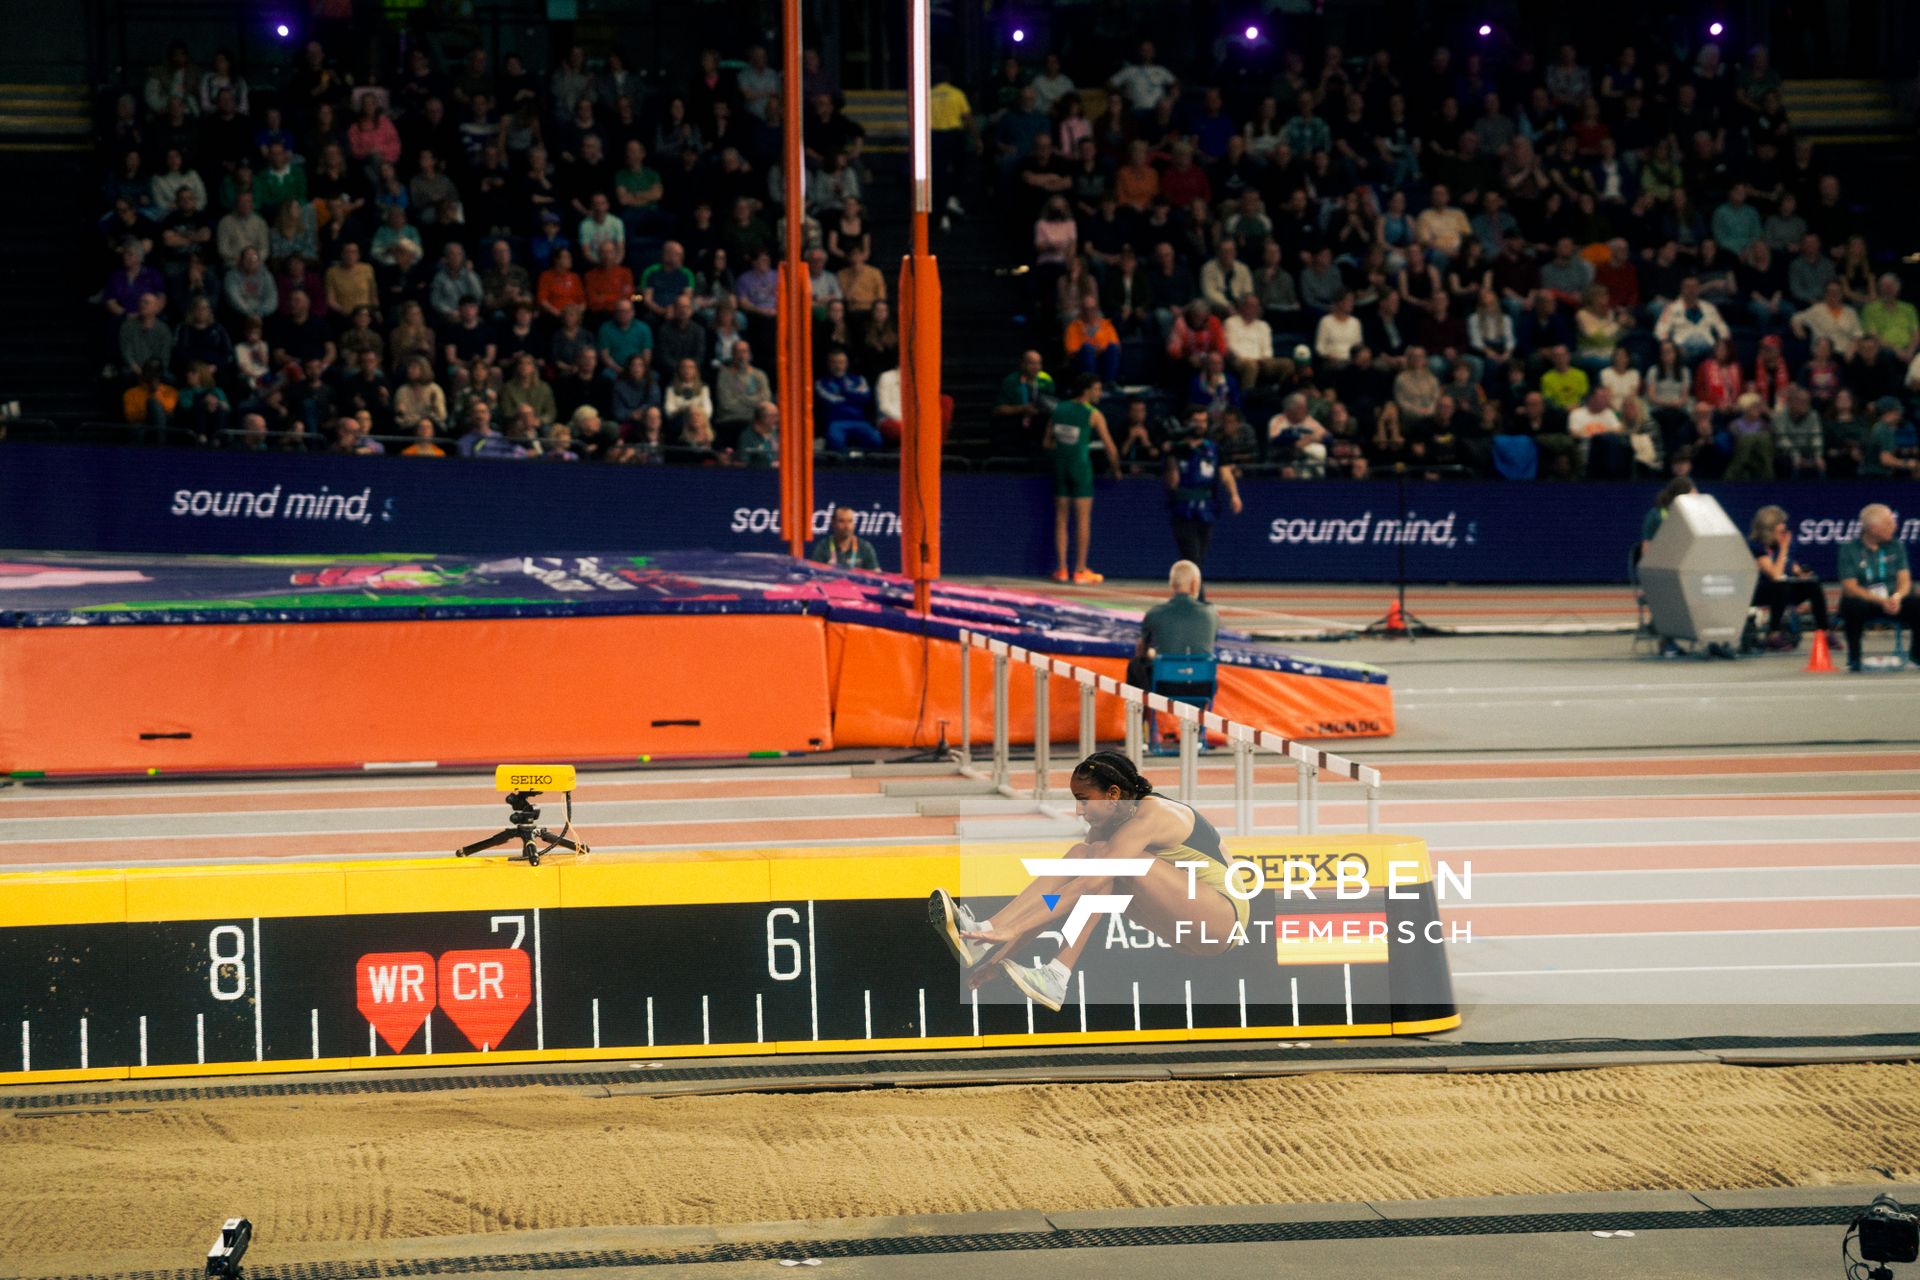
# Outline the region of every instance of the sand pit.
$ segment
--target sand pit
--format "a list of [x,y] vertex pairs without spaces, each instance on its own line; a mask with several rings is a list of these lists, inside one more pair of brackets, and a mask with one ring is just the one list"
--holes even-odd
[[1920,1064],[1747,1069],[1714,1065],[1652,1066],[1553,1073],[1402,1077],[1327,1074],[1265,1080],[907,1090],[840,1094],[654,1098],[542,1089],[131,1104],[125,1109],[0,1119],[0,1270],[26,1275],[192,1264],[220,1216],[241,1211],[257,1224],[259,1262],[321,1258],[340,1242],[582,1226],[698,1224],[1035,1208],[1058,1209],[1685,1188],[1769,1187],[1920,1180]]

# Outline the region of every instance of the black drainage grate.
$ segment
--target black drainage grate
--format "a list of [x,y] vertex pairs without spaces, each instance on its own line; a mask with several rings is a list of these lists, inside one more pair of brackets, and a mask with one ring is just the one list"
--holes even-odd
[[[389,1278],[773,1261],[808,1256],[825,1260],[1084,1249],[1564,1233],[1627,1229],[1636,1231],[1784,1227],[1839,1227],[1851,1222],[1860,1209],[1846,1206],[1783,1206],[1757,1209],[1602,1213],[1574,1213],[1068,1229],[1048,1231],[719,1244],[679,1249],[570,1251],[451,1257],[441,1259],[303,1263],[246,1267],[250,1280],[385,1280]],[[203,1280],[199,1271],[178,1269],[63,1278],[67,1280]]]
[[276,1082],[243,1082],[41,1093],[0,1093],[0,1110],[32,1110],[146,1102],[185,1102],[220,1099],[416,1093],[531,1086],[584,1087],[646,1083],[797,1082],[919,1075],[976,1073],[998,1076],[1009,1070],[1128,1069],[1162,1066],[1271,1065],[1351,1060],[1403,1062],[1579,1054],[1807,1049],[1855,1050],[1920,1046],[1920,1031],[1849,1036],[1767,1037],[1730,1036],[1667,1040],[1606,1039],[1501,1043],[1372,1040],[1306,1047],[1163,1050],[986,1055],[929,1053],[920,1056],[875,1059],[805,1058],[724,1065],[589,1068],[565,1071],[496,1071],[425,1076],[369,1075],[343,1080],[324,1075]]

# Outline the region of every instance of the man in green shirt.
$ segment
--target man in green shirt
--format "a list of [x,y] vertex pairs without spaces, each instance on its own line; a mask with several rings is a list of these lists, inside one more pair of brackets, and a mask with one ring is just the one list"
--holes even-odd
[[1884,504],[1872,504],[1861,510],[1859,536],[1841,547],[1838,556],[1838,575],[1841,581],[1840,614],[1846,641],[1848,670],[1861,671],[1861,638],[1866,623],[1879,619],[1895,619],[1906,628],[1911,644],[1910,663],[1920,667],[1920,597],[1914,596],[1909,560],[1903,543],[1898,540],[1895,514]]
[[1871,428],[1859,471],[1862,478],[1913,477],[1920,472],[1920,446],[1914,426],[1906,422],[1902,403],[1893,396],[1884,396],[1874,403],[1877,420]]
[[1170,599],[1146,611],[1133,659],[1129,663],[1127,681],[1145,689],[1150,684],[1152,659],[1157,656],[1212,654],[1217,640],[1218,619],[1215,607],[1199,599],[1203,578],[1198,565],[1188,560],[1179,560],[1172,567],[1169,575]]
[[646,268],[638,281],[643,303],[649,314],[663,321],[669,319],[675,299],[695,288],[694,276],[684,266],[684,247],[676,241],[667,241],[662,245],[660,261]]
[[1877,336],[1884,347],[1904,362],[1911,361],[1920,346],[1920,315],[1912,304],[1901,301],[1899,297],[1901,286],[1898,276],[1888,272],[1879,278],[1876,297],[1860,309],[1860,320],[1863,331]]
[[293,165],[291,157],[282,143],[276,141],[269,144],[266,166],[255,174],[252,188],[255,205],[262,215],[270,219],[276,216],[280,205],[289,199],[306,200],[307,190],[304,168]]
[[807,559],[814,562],[852,569],[879,571],[877,557],[870,543],[858,537],[856,531],[856,514],[851,507],[837,506],[833,514],[830,531],[819,538],[809,548]]
[[1103,581],[1103,576],[1089,569],[1087,562],[1090,537],[1093,481],[1090,447],[1095,436],[1100,440],[1114,475],[1120,475],[1120,456],[1101,412],[1095,407],[1103,385],[1097,376],[1087,375],[1076,396],[1057,405],[1052,412],[1045,446],[1053,456],[1056,567],[1053,576],[1056,582],[1068,582],[1068,524],[1070,512],[1077,529],[1077,558],[1070,578],[1075,584],[1090,585]]
[[653,335],[650,326],[636,317],[632,299],[622,298],[615,305],[612,317],[600,325],[594,339],[604,367],[616,378],[634,356],[652,351]]
[[664,188],[660,175],[647,164],[646,148],[638,139],[626,142],[623,167],[615,174],[615,193],[618,209],[630,237],[643,237],[656,231],[663,221],[660,205]]

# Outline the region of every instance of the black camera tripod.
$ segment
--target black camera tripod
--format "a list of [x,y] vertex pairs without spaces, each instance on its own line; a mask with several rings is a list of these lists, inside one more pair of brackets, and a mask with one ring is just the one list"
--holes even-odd
[[506,799],[511,811],[511,825],[491,836],[455,850],[454,857],[466,857],[505,844],[518,841],[522,851],[508,860],[524,860],[537,867],[542,856],[556,848],[565,848],[582,855],[590,853],[590,847],[584,842],[571,838],[571,793],[566,793],[566,821],[560,834],[538,825],[541,810],[531,803],[539,793],[514,791],[507,794]]

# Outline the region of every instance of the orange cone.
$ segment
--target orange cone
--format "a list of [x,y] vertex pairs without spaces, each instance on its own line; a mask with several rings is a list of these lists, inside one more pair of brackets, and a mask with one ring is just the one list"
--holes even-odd
[[1390,604],[1386,617],[1386,630],[1390,633],[1399,633],[1407,630],[1401,606],[1397,599]]
[[1830,673],[1834,670],[1830,656],[1828,634],[1824,628],[1815,629],[1808,662],[1804,670],[1810,673]]

